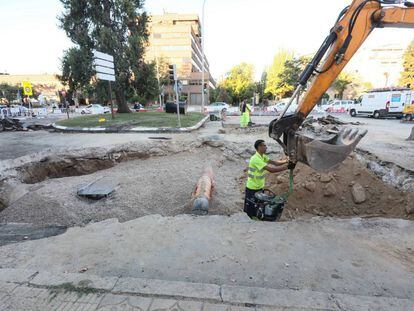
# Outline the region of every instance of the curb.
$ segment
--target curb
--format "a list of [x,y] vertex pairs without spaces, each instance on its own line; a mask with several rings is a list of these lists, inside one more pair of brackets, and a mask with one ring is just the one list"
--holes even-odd
[[67,127],[55,124],[54,122],[51,126],[56,130],[63,132],[92,133],[186,133],[191,132],[197,130],[202,126],[209,120],[209,116],[206,116],[200,121],[195,125],[191,127],[177,128],[152,128],[138,127],[127,129],[122,129],[99,127],[89,128],[71,127]]
[[32,287],[51,288],[70,283],[76,288],[89,288],[116,295],[126,295],[148,297],[201,300],[215,303],[239,306],[247,306],[281,308],[296,308],[308,310],[312,309],[317,310],[410,310],[414,304],[414,300],[401,298],[391,297],[361,296],[337,293],[333,294],[308,290],[278,289],[198,283],[194,283],[179,281],[169,281],[141,278],[119,277],[101,277],[89,274],[65,273],[53,273],[41,271],[18,269],[0,269],[0,282],[25,284]]

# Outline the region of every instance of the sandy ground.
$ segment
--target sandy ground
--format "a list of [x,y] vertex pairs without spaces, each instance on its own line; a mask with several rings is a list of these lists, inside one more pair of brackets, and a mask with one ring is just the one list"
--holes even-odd
[[[150,145],[147,137],[134,138],[133,147],[136,153],[142,148],[153,151],[128,162],[114,163],[113,167],[80,176],[51,178],[32,184],[21,185],[27,193],[0,213],[0,222],[28,222],[35,225],[37,234],[43,225],[75,226],[68,229],[66,233],[54,237],[5,245],[0,247],[0,268],[20,268],[61,272],[78,272],[83,269],[88,273],[104,276],[127,276],[260,287],[299,289],[356,295],[412,298],[414,293],[414,221],[395,218],[413,219],[413,195],[399,191],[381,180],[354,156],[348,159],[336,170],[327,175],[317,173],[300,164],[295,171],[295,190],[289,200],[282,222],[274,223],[252,221],[242,212],[247,160],[253,152],[253,143],[257,138],[267,138],[270,156],[276,159],[280,154],[280,148],[268,140],[266,128],[248,130],[226,129],[221,133],[222,145],[215,148],[199,144],[189,145],[204,135],[217,134],[221,123],[210,123],[200,133],[172,137],[171,141]],[[199,217],[188,215],[191,192],[206,165],[211,165],[215,173],[216,189],[209,216]],[[76,189],[103,176],[110,176],[119,185],[112,197],[99,201],[84,200],[76,196]],[[93,162],[107,150],[103,147],[127,141],[106,142],[111,136],[84,136],[83,159],[87,160],[89,147],[98,146],[103,148],[90,155]],[[48,163],[48,159],[30,155],[24,158],[1,161],[0,169],[13,165],[29,164],[31,160],[41,166]],[[287,174],[268,176],[267,185],[278,193],[285,192],[287,188]],[[359,205],[354,203],[350,190],[353,183],[362,184],[367,200]],[[55,148],[75,147],[69,140],[77,136],[65,137],[58,146],[52,142],[50,153],[55,154]],[[164,155],[161,145],[173,147]],[[69,161],[65,170],[75,169]],[[24,226],[28,239],[33,238]],[[190,146],[185,151],[179,150],[183,146]],[[63,156],[55,161],[67,161]],[[369,218],[375,216],[393,218]],[[22,241],[21,236],[13,241]]]
[[[48,179],[29,186],[28,192],[0,213],[0,223],[14,222],[41,225],[62,225],[66,226],[81,225],[116,217],[122,222],[151,214],[158,214],[168,216],[191,213],[191,194],[205,167],[211,166],[214,172],[216,185],[209,214],[229,215],[242,211],[248,159],[254,151],[248,142],[228,142],[223,142],[224,146],[215,148],[209,146],[193,147],[188,151],[124,162],[88,175]],[[284,220],[309,218],[315,216],[350,217],[385,217],[414,219],[412,205],[414,194],[402,192],[383,182],[353,156],[348,159],[336,170],[328,174],[320,174],[303,165],[298,165],[295,171],[295,186],[282,219]],[[78,189],[102,177],[110,177],[117,186],[113,196],[98,201],[83,199],[76,195]],[[287,192],[288,182],[288,172],[280,174],[268,174],[267,187],[278,194]],[[355,204],[351,192],[352,186],[358,183],[363,187],[366,197],[365,203]],[[280,156],[280,149],[272,147],[269,151],[274,159]],[[245,130],[245,139],[257,135],[257,128],[250,132]],[[168,141],[159,147],[168,146]]]
[[[184,213],[191,213],[190,201],[192,192],[205,167],[212,166],[215,175],[216,189],[210,210],[210,214],[231,214],[242,210],[242,199],[238,185],[238,178],[243,175],[243,161],[230,161],[226,159],[220,149],[206,147],[192,151],[168,156],[137,160],[122,163],[112,168],[100,171],[89,175],[51,179],[38,183],[30,188],[30,192],[0,213],[0,222],[25,222],[40,225],[80,225],[93,221],[99,221],[110,218],[117,218],[121,221],[126,221],[150,214],[158,214],[168,216],[172,216]],[[113,196],[97,201],[80,198],[76,194],[78,189],[104,176],[112,178],[118,185]]]

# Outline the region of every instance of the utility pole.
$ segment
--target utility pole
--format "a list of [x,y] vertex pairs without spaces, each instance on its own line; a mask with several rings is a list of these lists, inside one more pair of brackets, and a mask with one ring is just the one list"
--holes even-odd
[[173,86],[174,84],[174,88],[176,99],[177,113],[178,123],[178,127],[181,128],[180,112],[179,103],[179,99],[178,82],[176,66],[175,64],[173,65],[169,65],[169,79],[172,84]]
[[152,35],[152,41],[153,41],[151,45],[152,50],[155,55],[156,65],[157,77],[159,93],[159,101],[160,109],[162,106],[162,96],[161,91],[162,93],[162,88],[160,84],[160,80],[159,65],[158,55],[157,51],[154,47],[154,32]]
[[206,0],[203,0],[202,15],[202,37],[201,35],[202,41],[202,83],[201,87],[202,95],[202,105],[201,109],[202,114],[204,112],[205,100],[204,80],[205,64],[204,41],[205,43],[205,29],[204,25],[205,25],[204,21],[205,17],[204,10],[205,12],[205,6]]

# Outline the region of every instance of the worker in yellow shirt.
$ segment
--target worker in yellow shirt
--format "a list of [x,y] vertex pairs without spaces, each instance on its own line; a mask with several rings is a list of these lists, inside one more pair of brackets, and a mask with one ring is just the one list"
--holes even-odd
[[254,145],[256,152],[250,159],[249,163],[247,184],[246,185],[245,193],[244,212],[251,218],[256,216],[256,209],[254,205],[254,197],[255,193],[264,189],[265,185],[265,176],[267,172],[272,173],[276,173],[281,172],[285,170],[290,169],[292,164],[287,164],[288,160],[286,159],[275,161],[270,160],[268,156],[266,155],[267,147],[264,140],[257,140]]
[[240,107],[240,111],[241,115],[240,120],[240,127],[243,128],[247,127],[250,121],[250,117],[251,109],[250,105],[244,100],[241,104]]

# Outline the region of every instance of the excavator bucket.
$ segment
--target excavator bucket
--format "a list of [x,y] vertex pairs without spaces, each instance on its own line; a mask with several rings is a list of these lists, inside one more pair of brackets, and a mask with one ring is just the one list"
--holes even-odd
[[337,133],[328,133],[324,135],[316,134],[310,131],[300,131],[296,133],[297,160],[311,167],[317,171],[327,171],[335,168],[347,158],[349,154],[353,151],[358,143],[366,134],[368,130],[361,130],[354,128],[344,127]]

